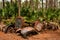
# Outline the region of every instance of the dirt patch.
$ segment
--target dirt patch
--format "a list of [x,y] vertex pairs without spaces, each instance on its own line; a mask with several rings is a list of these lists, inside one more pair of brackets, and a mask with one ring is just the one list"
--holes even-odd
[[60,40],[60,30],[56,30],[58,31],[46,31],[39,33],[39,34],[28,37],[28,39],[25,39],[20,36],[15,35],[17,34],[12,33],[8,33],[6,34],[2,32],[0,32],[0,40]]

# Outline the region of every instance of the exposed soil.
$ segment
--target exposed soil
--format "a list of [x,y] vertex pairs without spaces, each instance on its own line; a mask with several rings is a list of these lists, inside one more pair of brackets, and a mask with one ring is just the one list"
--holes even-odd
[[17,35],[13,33],[9,33],[5,34],[5,33],[0,31],[0,40],[60,40],[60,30],[56,30],[58,31],[48,31],[40,32],[39,34],[28,37],[28,39],[25,39],[20,36],[17,36]]

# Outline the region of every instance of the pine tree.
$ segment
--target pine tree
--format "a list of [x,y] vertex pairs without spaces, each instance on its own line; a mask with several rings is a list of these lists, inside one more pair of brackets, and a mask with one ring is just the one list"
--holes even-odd
[[38,9],[38,5],[39,1],[37,0],[36,1],[36,9]]
[[3,9],[5,7],[5,3],[4,0],[2,0],[3,5]]
[[18,2],[18,16],[20,16],[20,12],[21,6],[21,0],[18,0],[17,4]]

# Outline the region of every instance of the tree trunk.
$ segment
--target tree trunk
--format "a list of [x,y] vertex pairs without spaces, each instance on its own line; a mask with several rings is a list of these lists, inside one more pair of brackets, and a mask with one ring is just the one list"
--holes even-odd
[[43,10],[43,0],[42,1],[42,12]]
[[27,6],[28,2],[28,0],[25,1],[25,6]]
[[38,5],[39,1],[37,0],[36,1],[36,9],[38,9]]
[[54,0],[54,7],[55,9],[58,5],[57,2],[58,4],[58,0]]
[[4,0],[2,0],[3,4],[3,9],[5,7],[5,3]]
[[18,0],[18,16],[20,16],[20,12],[21,4],[21,0]]
[[13,2],[13,0],[11,0],[11,5]]
[[49,8],[53,8],[53,0],[49,0]]
[[59,1],[59,6],[58,6],[60,9],[60,3]]
[[30,6],[33,10],[34,6],[33,8],[34,4],[33,6],[33,0],[30,0]]
[[48,0],[46,0],[46,10],[48,5]]

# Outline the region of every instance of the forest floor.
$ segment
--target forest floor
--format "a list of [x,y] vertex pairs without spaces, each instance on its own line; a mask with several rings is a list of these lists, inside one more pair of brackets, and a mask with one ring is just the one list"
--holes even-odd
[[18,36],[14,33],[9,33],[5,34],[5,33],[0,31],[0,40],[60,40],[60,30],[55,30],[57,31],[46,31],[39,33],[39,34],[28,37],[28,39],[25,39],[20,36]]

